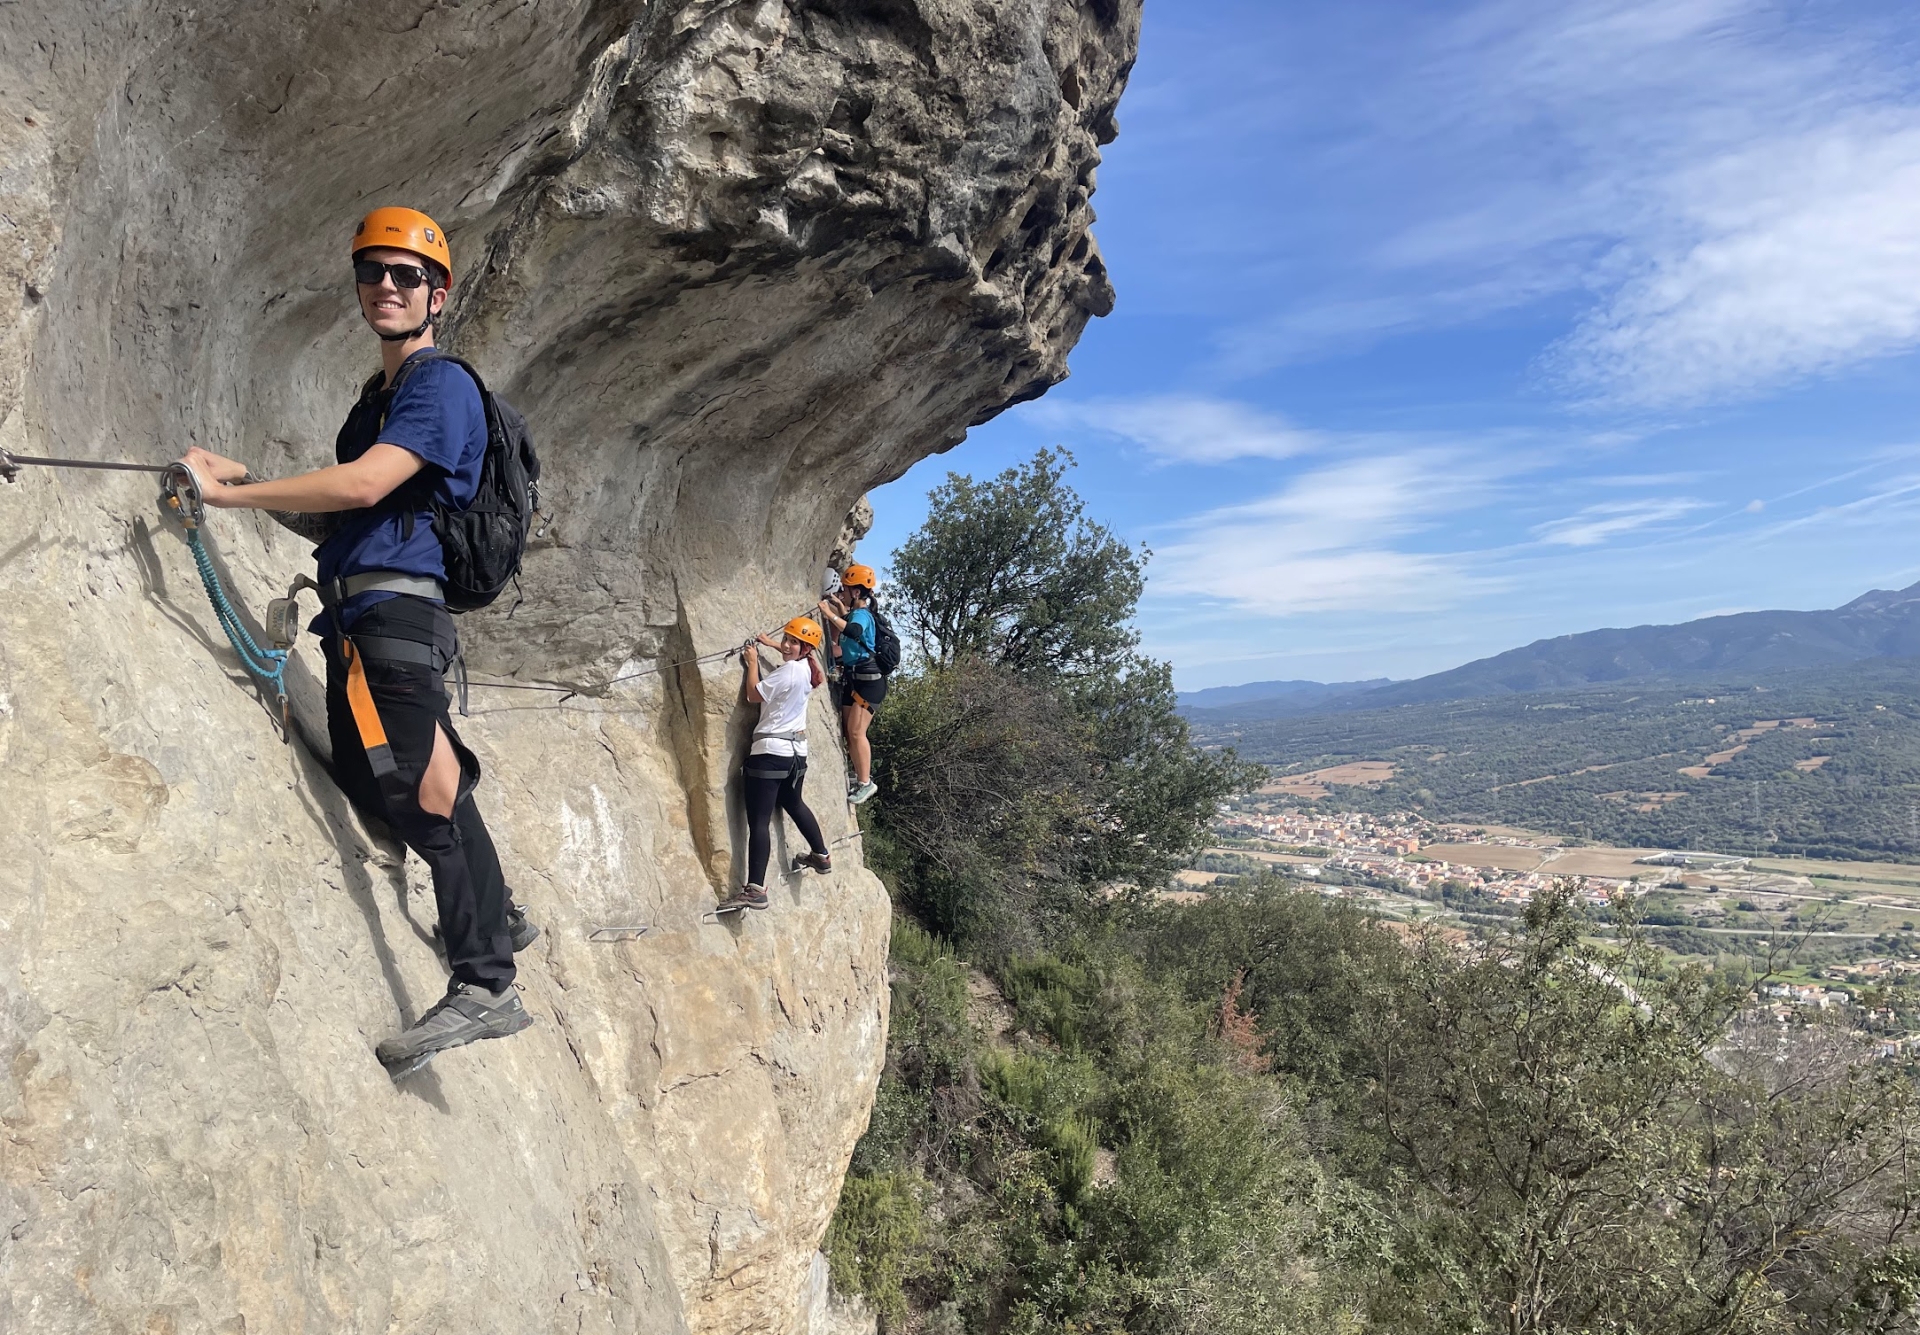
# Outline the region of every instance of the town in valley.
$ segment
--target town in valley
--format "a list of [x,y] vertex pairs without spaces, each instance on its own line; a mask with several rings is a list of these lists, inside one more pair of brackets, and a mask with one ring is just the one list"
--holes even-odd
[[1722,855],[1694,850],[1610,847],[1519,828],[1431,821],[1415,812],[1383,814],[1346,810],[1273,786],[1226,803],[1213,821],[1213,844],[1177,880],[1174,897],[1200,897],[1217,884],[1273,875],[1361,905],[1404,930],[1420,922],[1447,933],[1487,932],[1512,922],[1534,896],[1560,882],[1571,882],[1600,925],[1624,911],[1664,949],[1725,967],[1729,961],[1766,959],[1769,975],[1759,989],[1763,1010],[1784,1022],[1791,1014],[1845,1009],[1854,1024],[1883,1043],[1899,1045],[1920,1029],[1920,865]]

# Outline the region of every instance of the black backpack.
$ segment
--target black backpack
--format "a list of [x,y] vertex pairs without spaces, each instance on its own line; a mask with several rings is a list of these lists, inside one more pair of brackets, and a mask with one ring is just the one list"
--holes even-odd
[[480,393],[487,422],[487,441],[476,493],[467,508],[454,510],[416,491],[403,500],[411,517],[414,507],[431,509],[434,528],[442,544],[446,573],[444,588],[447,609],[457,613],[487,607],[518,576],[539,499],[540,464],[524,418],[508,401],[490,392],[476,369],[459,357],[436,351],[406,361],[387,392],[387,400],[416,366],[430,360],[452,361],[472,377]]
[[897,635],[876,603],[870,603],[868,610],[872,613],[875,624],[875,643],[872,661],[874,668],[883,675],[891,675],[898,667],[901,657],[901,646]]

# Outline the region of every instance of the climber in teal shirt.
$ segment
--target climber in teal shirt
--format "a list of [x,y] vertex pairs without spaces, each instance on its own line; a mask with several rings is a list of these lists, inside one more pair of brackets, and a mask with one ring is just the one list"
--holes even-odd
[[848,762],[853,771],[848,800],[857,805],[866,801],[878,791],[871,779],[872,755],[867,733],[871,718],[887,694],[888,681],[877,660],[878,628],[875,597],[877,578],[871,567],[854,563],[841,575],[841,591],[818,604],[821,617],[836,632],[832,651],[837,665],[834,698],[841,710],[847,745]]

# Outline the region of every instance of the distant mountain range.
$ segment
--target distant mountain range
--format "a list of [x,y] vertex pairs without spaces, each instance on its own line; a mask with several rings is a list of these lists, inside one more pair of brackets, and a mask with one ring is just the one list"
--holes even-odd
[[1681,624],[1598,630],[1548,639],[1421,678],[1390,683],[1263,683],[1182,694],[1182,712],[1205,710],[1213,720],[1271,718],[1593,686],[1661,682],[1810,668],[1881,658],[1920,658],[1920,583],[1898,591],[1873,590],[1839,608],[1822,611],[1760,611],[1705,618]]
[[1364,681],[1329,683],[1300,680],[1258,682],[1235,686],[1209,688],[1178,694],[1178,703],[1182,709],[1211,709],[1267,702],[1285,702],[1290,706],[1309,708],[1331,699],[1392,684],[1390,677]]

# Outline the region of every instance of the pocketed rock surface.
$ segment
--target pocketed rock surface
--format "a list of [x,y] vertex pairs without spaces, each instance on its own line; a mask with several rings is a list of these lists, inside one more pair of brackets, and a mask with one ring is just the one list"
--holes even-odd
[[[13,452],[161,462],[197,442],[273,476],[318,465],[376,353],[356,314],[345,261],[352,222],[377,203],[421,206],[450,230],[457,290],[443,337],[528,415],[546,463],[545,524],[517,603],[462,618],[476,689],[461,732],[489,770],[480,795],[513,885],[546,933],[520,961],[531,1031],[451,1053],[396,1087],[371,1048],[443,991],[424,869],[355,819],[327,781],[313,640],[295,649],[292,745],[217,629],[182,538],[144,475],[30,470],[0,492],[0,1330],[27,1332],[793,1332],[846,1328],[814,1261],[884,1056],[888,905],[837,798],[844,767],[825,699],[814,703],[811,795],[837,851],[833,876],[774,880],[771,911],[717,926],[701,920],[745,856],[736,778],[751,722],[734,659],[687,663],[801,611],[862,493],[1064,376],[1067,350],[1113,295],[1088,229],[1093,176],[1138,35],[1138,0],[540,0],[321,0],[304,6],[27,0],[0,7],[0,446]],[[252,513],[215,512],[207,541],[250,622],[310,562],[307,545]],[[569,687],[577,693],[482,689],[479,681]],[[592,941],[595,930],[646,926],[638,940]]]

